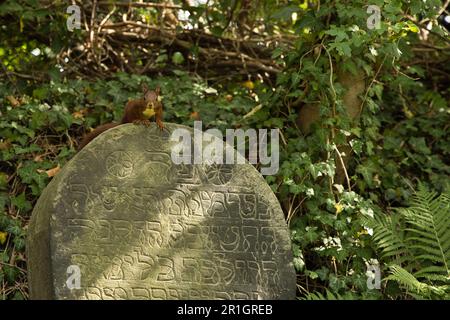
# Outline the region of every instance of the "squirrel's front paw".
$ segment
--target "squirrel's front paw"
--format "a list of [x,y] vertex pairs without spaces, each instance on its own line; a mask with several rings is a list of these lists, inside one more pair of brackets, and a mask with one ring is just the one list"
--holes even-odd
[[164,125],[162,121],[158,120],[157,119],[156,123],[160,130],[163,131],[164,129]]
[[150,127],[151,122],[149,120],[145,119],[137,119],[139,120],[135,120],[134,119],[133,124],[138,125],[145,125],[146,127]]

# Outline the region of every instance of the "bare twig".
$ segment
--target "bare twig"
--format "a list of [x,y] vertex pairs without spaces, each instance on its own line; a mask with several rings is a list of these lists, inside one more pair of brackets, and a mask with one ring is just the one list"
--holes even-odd
[[[179,5],[167,4],[163,3],[137,2],[114,2],[114,5],[121,7],[126,7],[147,8],[157,8],[176,9],[183,9],[183,7]],[[111,2],[107,1],[99,1],[98,4],[103,6],[107,5],[111,5]]]
[[347,172],[346,167],[341,154],[336,145],[333,144],[333,148],[335,151],[339,159],[344,172],[344,173],[348,187],[348,190],[351,191],[351,185],[349,177]]
[[364,96],[363,100],[361,103],[359,110],[359,116],[362,112],[362,110],[368,95],[368,93],[371,87],[375,81],[387,57],[387,55],[385,55],[382,62],[379,66],[372,80],[367,88],[367,89]]

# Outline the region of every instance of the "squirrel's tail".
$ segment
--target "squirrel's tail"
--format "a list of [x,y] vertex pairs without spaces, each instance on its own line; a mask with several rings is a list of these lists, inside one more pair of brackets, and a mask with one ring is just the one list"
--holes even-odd
[[83,148],[90,142],[94,139],[99,135],[104,132],[121,124],[119,123],[107,123],[96,128],[91,132],[85,135],[82,140],[78,146],[78,150],[76,151],[80,151]]

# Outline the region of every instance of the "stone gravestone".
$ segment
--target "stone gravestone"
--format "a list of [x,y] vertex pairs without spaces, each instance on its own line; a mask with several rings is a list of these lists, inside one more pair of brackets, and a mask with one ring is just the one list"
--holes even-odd
[[[283,214],[275,196],[260,174],[250,163],[232,165],[174,164],[171,158],[171,149],[174,143],[167,132],[161,133],[154,125],[149,128],[127,124],[112,129],[101,135],[75,156],[48,185],[35,206],[30,224],[27,248],[30,295],[32,299],[295,299],[295,278],[289,237]],[[166,124],[170,133],[177,128],[189,128],[173,124]]]

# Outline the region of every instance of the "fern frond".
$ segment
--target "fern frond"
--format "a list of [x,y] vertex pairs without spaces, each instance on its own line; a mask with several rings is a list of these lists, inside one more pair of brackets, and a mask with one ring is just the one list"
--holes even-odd
[[304,300],[326,300],[325,296],[319,292],[314,292],[312,293],[308,293],[304,298]]
[[[430,281],[438,281],[444,283],[448,286],[450,286],[450,276],[438,275],[440,274],[437,274],[429,273],[425,275],[421,275],[417,276],[415,273],[414,276],[417,277],[422,277]],[[417,272],[420,273],[420,272],[421,271]]]
[[369,225],[374,231],[373,239],[383,254],[383,258],[394,263],[390,268],[391,273],[385,280],[395,281],[408,290],[407,294],[415,298],[437,298],[450,299],[450,193],[438,195],[434,192],[428,191],[420,184],[418,190],[413,196],[411,207],[398,209],[391,215],[379,216],[368,221]]
[[327,290],[327,300],[342,300],[344,299],[339,293],[333,294],[331,291]]
[[442,267],[440,266],[436,266],[432,265],[434,266],[429,266],[421,269],[414,273],[415,278],[423,278],[434,281],[439,280],[444,282],[450,284],[450,276],[443,275],[442,272]]
[[326,296],[325,296],[319,292],[316,292],[308,293],[304,299],[307,300],[344,300],[345,298],[338,293],[333,294],[332,292],[327,289],[326,292]]
[[373,239],[382,252],[382,257],[390,260],[394,259],[396,263],[400,264],[413,262],[415,259],[412,253],[408,247],[408,244],[405,239],[404,227],[402,226],[401,215],[397,214],[391,215],[377,215],[372,219],[365,219],[364,224],[370,227],[374,230]]
[[419,186],[419,190],[413,197],[412,206],[408,209],[398,209],[404,216],[409,226],[406,230],[408,232],[407,241],[410,245],[409,247],[416,251],[416,258],[422,261],[427,261],[435,266],[434,268],[427,268],[419,270],[415,275],[423,277],[431,273],[435,274],[438,273],[445,275],[450,275],[450,255],[449,251],[450,245],[450,202],[446,195],[436,196],[436,193],[427,191],[423,188]]
[[385,278],[385,280],[392,280],[397,282],[408,290],[413,292],[423,297],[429,298],[430,293],[430,289],[428,284],[419,281],[410,273],[408,271],[397,265],[392,265],[388,268],[391,270],[391,275]]

